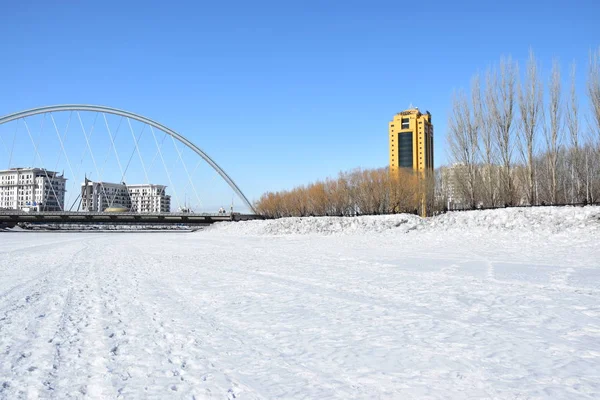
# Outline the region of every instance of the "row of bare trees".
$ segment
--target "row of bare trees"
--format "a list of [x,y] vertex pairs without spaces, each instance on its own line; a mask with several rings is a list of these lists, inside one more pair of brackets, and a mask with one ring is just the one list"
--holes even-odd
[[433,181],[431,177],[415,173],[411,170],[402,170],[392,173],[386,168],[363,170],[359,169],[349,172],[340,173],[337,179],[329,179],[313,183],[307,186],[301,186],[288,191],[272,192],[265,193],[255,204],[255,208],[260,214],[268,217],[309,216],[351,216],[364,214],[371,215],[405,212],[412,213],[423,213],[423,207],[433,207]]
[[451,169],[452,193],[442,192],[442,196],[453,196],[460,199],[468,208],[523,204],[534,205],[542,204],[591,203],[600,201],[600,50],[590,54],[586,91],[590,113],[581,113],[576,88],[576,67],[572,65],[570,73],[570,88],[565,92],[563,88],[559,63],[554,60],[548,79],[542,78],[538,61],[531,51],[522,80],[519,73],[518,64],[509,58],[502,59],[498,66],[486,71],[484,84],[478,73],[472,80],[470,96],[462,91],[455,94],[448,129],[448,140],[451,162],[455,165]]

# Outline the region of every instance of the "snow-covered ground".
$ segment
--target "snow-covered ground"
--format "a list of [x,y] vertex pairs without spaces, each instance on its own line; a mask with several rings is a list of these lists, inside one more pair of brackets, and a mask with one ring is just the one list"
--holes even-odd
[[503,210],[455,213],[424,220],[414,216],[291,219],[218,224],[202,232],[128,233],[0,233],[0,399],[41,398],[153,398],[241,398],[361,398],[365,399],[464,398],[600,398],[600,207]]

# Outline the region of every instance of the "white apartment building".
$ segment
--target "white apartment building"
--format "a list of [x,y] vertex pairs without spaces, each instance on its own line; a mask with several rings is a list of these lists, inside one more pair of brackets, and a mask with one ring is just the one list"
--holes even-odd
[[40,168],[33,168],[14,168],[7,170],[0,170],[0,208],[20,210],[59,211],[64,210],[64,206],[66,187],[66,178],[56,172]]
[[124,208],[132,212],[145,213],[159,213],[170,212],[170,196],[166,194],[166,186],[151,184],[143,184],[133,185],[119,184],[104,182],[94,182],[86,179],[85,183],[81,186],[81,207],[82,211],[97,212],[105,211],[108,208]]
[[170,196],[166,194],[166,186],[162,185],[148,184],[138,184],[134,185],[128,185],[129,192],[131,197],[132,209],[134,212],[145,213],[153,213],[170,212]]
[[453,164],[455,165],[442,167],[439,169],[440,179],[439,196],[443,198],[445,207],[449,210],[460,210],[468,208],[461,183],[464,179],[467,172],[465,167],[461,164]]
[[131,209],[131,199],[126,185],[104,182],[95,182],[86,179],[81,186],[81,210],[89,212],[101,212],[109,208],[120,208]]

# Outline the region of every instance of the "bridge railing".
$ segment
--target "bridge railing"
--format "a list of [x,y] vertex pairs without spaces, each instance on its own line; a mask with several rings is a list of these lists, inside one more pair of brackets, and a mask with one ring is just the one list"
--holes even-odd
[[[179,212],[157,213],[120,212],[93,212],[71,211],[26,211],[22,210],[0,209],[0,215],[47,215],[66,216],[70,215],[77,216],[85,215],[96,216],[107,216],[111,215],[124,216],[171,216],[175,217],[194,216],[219,217],[224,217],[231,216],[231,213],[183,213]],[[237,213],[233,213],[233,215],[244,215]]]

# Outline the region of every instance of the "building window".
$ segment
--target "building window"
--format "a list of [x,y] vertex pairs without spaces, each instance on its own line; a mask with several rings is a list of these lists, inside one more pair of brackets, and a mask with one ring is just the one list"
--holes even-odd
[[407,132],[399,135],[399,151],[398,155],[399,161],[399,166],[404,167],[411,168],[412,166],[413,149],[412,146],[412,132]]
[[401,129],[408,129],[409,127],[409,118],[402,118],[401,121]]

